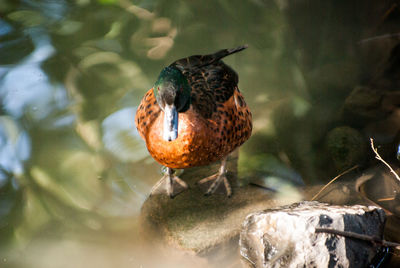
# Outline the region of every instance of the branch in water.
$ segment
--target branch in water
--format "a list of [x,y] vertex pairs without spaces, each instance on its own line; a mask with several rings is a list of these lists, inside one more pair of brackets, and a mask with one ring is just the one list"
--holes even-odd
[[336,230],[337,229],[323,228],[316,228],[314,233],[325,233],[352,238],[365,241],[368,241],[372,243],[388,247],[395,247],[395,248],[400,250],[400,244],[394,242],[386,241],[377,237],[360,234],[352,232]]

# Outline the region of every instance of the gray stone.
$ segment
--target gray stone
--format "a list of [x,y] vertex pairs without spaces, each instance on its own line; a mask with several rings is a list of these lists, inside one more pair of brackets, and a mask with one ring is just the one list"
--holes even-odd
[[240,253],[248,262],[250,266],[257,267],[366,267],[375,255],[377,248],[372,243],[325,233],[315,233],[315,228],[327,228],[367,235],[382,238],[385,219],[385,215],[382,209],[372,206],[335,206],[317,202],[304,202],[250,214],[243,223],[240,239]]

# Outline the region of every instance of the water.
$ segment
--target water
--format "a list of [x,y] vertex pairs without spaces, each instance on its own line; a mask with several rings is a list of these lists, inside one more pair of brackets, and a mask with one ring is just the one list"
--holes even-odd
[[[362,57],[367,49],[378,48],[386,43],[359,45],[359,41],[378,34],[371,30],[388,6],[376,4],[368,8],[366,3],[333,5],[333,1],[313,5],[309,10],[302,3],[294,4],[284,1],[171,1],[87,0],[65,1],[10,0],[0,3],[0,260],[8,267],[52,267],[55,262],[64,267],[96,267],[153,265],[151,252],[135,243],[140,209],[152,186],[161,176],[161,166],[151,159],[134,126],[133,120],[136,108],[145,92],[152,86],[161,69],[177,59],[196,54],[203,54],[248,43],[249,48],[224,60],[239,73],[239,86],[253,114],[254,125],[253,136],[240,150],[239,177],[244,185],[251,180],[276,190],[288,183],[293,186],[326,181],[362,159],[351,159],[349,163],[335,164],[324,151],[326,132],[347,121],[338,117],[343,101],[356,85],[369,80],[377,57]],[[201,265],[202,261],[188,258],[180,264]],[[354,14],[366,15],[375,10],[376,15],[367,18]]]

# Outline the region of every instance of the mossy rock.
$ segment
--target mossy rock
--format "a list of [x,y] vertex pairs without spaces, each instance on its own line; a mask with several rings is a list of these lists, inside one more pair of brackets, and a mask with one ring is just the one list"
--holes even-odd
[[329,132],[327,136],[326,141],[327,151],[332,159],[338,171],[343,171],[357,164],[361,163],[365,160],[366,154],[366,140],[359,131],[353,128],[346,126],[342,126],[334,129]]
[[[150,196],[143,205],[141,213],[141,232],[146,240],[157,241],[166,246],[171,246],[178,249],[201,255],[206,255],[210,254],[229,244],[233,244],[237,247],[241,225],[247,215],[253,212],[258,211],[276,206],[276,202],[272,198],[272,193],[254,186],[249,186],[239,187],[233,184],[233,196],[229,198],[222,194],[216,194],[209,196],[204,196],[204,190],[193,183],[209,175],[204,175],[205,168],[193,168],[185,171],[180,177],[189,183],[190,188],[173,199],[163,194]],[[232,178],[232,174],[228,174],[228,178]]]

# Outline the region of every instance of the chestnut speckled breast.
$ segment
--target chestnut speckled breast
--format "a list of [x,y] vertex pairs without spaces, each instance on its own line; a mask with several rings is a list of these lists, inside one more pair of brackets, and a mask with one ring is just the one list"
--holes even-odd
[[185,113],[179,113],[178,138],[172,141],[166,141],[162,138],[163,124],[163,111],[156,105],[150,105],[146,104],[156,102],[152,88],[146,94],[139,106],[136,116],[136,123],[139,133],[146,142],[146,145],[151,155],[156,161],[165,166],[172,168],[184,168],[205,165],[216,161],[228,154],[247,140],[251,134],[251,114],[240,92],[236,89],[233,94],[226,102],[219,106],[211,118],[204,118],[191,107]]

